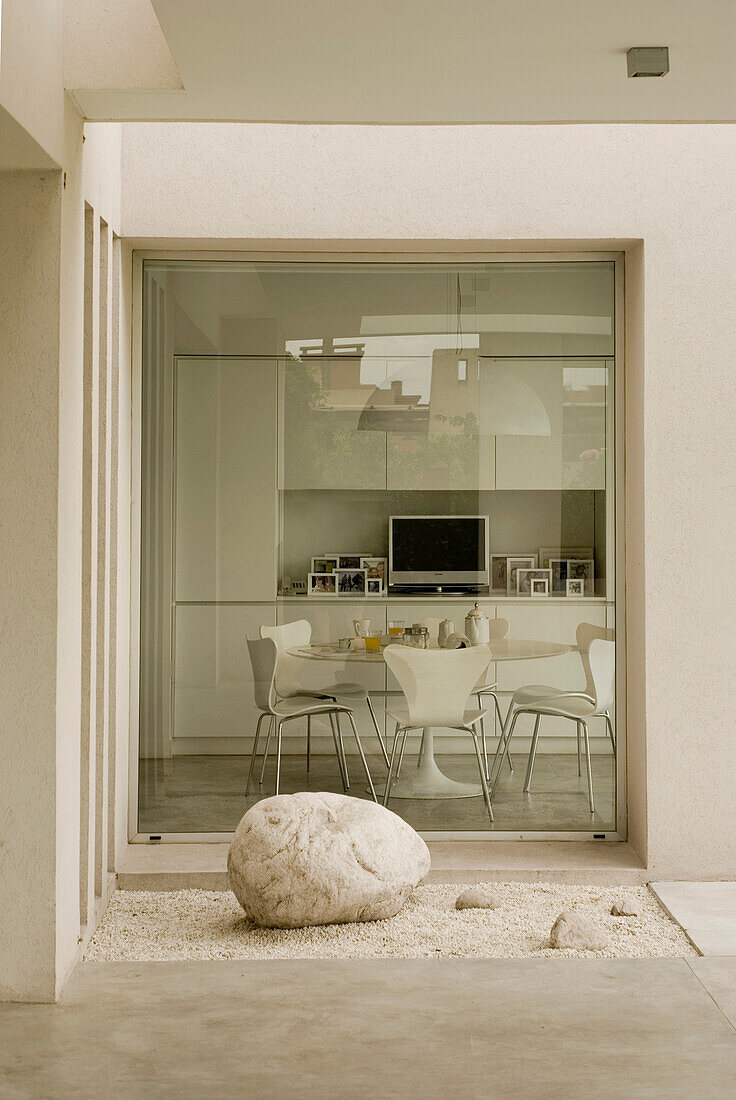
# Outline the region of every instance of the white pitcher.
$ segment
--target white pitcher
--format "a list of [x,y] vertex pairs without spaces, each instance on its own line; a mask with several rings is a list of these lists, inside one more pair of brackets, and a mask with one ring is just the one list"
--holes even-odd
[[353,622],[355,636],[361,638],[365,638],[370,628],[371,619],[355,619]]
[[438,630],[438,643],[441,648],[446,648],[448,640],[455,632],[455,625],[450,619],[445,619],[440,622]]
[[467,615],[465,619],[465,635],[472,646],[484,645],[490,643],[490,620],[476,602],[473,609]]

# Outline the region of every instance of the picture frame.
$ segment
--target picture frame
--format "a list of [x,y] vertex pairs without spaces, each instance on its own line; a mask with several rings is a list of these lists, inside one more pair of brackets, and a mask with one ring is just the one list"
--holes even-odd
[[366,576],[366,589],[365,594],[366,598],[375,598],[383,596],[383,584],[380,577],[374,577]]
[[584,595],[589,596],[593,596],[595,592],[594,559],[591,558],[587,559],[568,559],[567,579],[582,579],[584,582]]
[[566,581],[566,597],[580,598],[584,597],[584,578],[568,578]]
[[338,568],[339,557],[336,555],[324,555],[311,558],[311,573],[330,573]]
[[516,571],[517,595],[522,596],[529,596],[532,594],[531,587],[532,580],[545,580],[547,589],[546,593],[548,596],[551,580],[551,570],[535,568],[518,568]]
[[386,587],[387,573],[387,557],[360,556],[360,568],[366,568],[367,580],[380,579],[382,588]]
[[543,596],[545,597],[549,595],[550,578],[546,577],[532,577],[530,580],[530,597]]
[[549,559],[552,558],[558,560],[571,559],[589,559],[594,557],[594,547],[558,547],[540,547],[538,562],[540,568],[549,568]]
[[506,561],[506,589],[507,595],[517,595],[517,578],[516,574],[518,569],[537,569],[537,554],[525,555],[507,556]]
[[366,584],[367,578],[365,569],[355,568],[339,569],[335,571],[337,591],[337,596],[342,597],[363,598],[366,594]]
[[[355,570],[361,568],[361,561],[362,555],[358,553],[359,554],[337,554],[338,562],[337,568],[343,570]],[[331,557],[333,555],[327,555]]]
[[564,558],[549,558],[549,565],[551,576],[551,580],[550,589],[552,594],[564,595],[566,592],[566,584],[568,573],[568,559]]
[[337,576],[336,572],[321,572],[317,571],[308,573],[307,582],[307,591],[308,597],[337,597]]

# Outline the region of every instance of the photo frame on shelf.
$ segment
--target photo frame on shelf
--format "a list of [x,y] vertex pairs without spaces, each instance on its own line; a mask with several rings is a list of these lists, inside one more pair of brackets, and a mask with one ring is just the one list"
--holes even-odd
[[550,579],[547,577],[532,577],[530,580],[530,594],[532,597],[537,596],[549,596],[549,591]]
[[335,572],[337,588],[337,593],[338,597],[356,597],[363,598],[366,594],[366,570],[358,568],[348,568],[346,569],[339,569]]
[[594,557],[594,551],[593,547],[556,547],[540,547],[538,563],[540,568],[550,568],[550,559],[560,560],[569,559],[589,559]]
[[307,580],[307,592],[309,597],[337,597],[337,576],[335,572],[321,572],[309,572]]
[[550,583],[551,579],[551,571],[548,569],[541,569],[536,568],[518,568],[516,571],[517,595],[524,596],[528,596],[532,594],[531,583],[536,580],[543,580],[546,585],[546,592],[537,594],[549,594]]
[[[361,569],[361,559],[363,555],[359,554],[340,554],[336,555],[338,561],[337,568],[345,570]],[[334,555],[329,555],[327,556],[331,557]]]
[[580,578],[568,578],[566,582],[566,597],[584,597],[584,579]]
[[517,595],[517,571],[520,569],[537,569],[537,554],[528,555],[506,556],[506,591],[507,595]]
[[380,577],[374,577],[366,576],[366,587],[365,596],[372,598],[383,596],[383,585]]
[[311,558],[311,573],[331,573],[338,568],[339,555],[324,555]]
[[590,559],[568,559],[567,566],[567,580],[584,580],[584,595],[591,596],[595,595],[594,572],[594,561],[591,557]]
[[567,569],[568,559],[564,558],[549,558],[549,567],[551,575],[551,581],[550,588],[552,594],[564,595],[566,591]]
[[360,568],[366,568],[367,580],[380,579],[382,588],[386,586],[387,572],[387,557],[381,557],[361,556],[360,561]]

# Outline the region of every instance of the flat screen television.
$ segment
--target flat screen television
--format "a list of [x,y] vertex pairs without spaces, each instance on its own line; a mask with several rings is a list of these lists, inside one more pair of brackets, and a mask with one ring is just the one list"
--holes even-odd
[[489,516],[467,516],[389,516],[389,585],[400,587],[458,588],[487,586],[489,582]]

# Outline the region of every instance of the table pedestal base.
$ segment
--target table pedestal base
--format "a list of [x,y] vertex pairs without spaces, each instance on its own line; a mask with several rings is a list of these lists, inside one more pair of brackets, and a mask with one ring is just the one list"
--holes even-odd
[[428,727],[424,729],[422,740],[418,768],[413,759],[405,757],[400,778],[392,784],[389,801],[394,798],[405,799],[439,799],[473,797],[482,797],[482,789],[480,785],[454,781],[445,775],[438,767],[435,759],[433,746],[434,730]]

